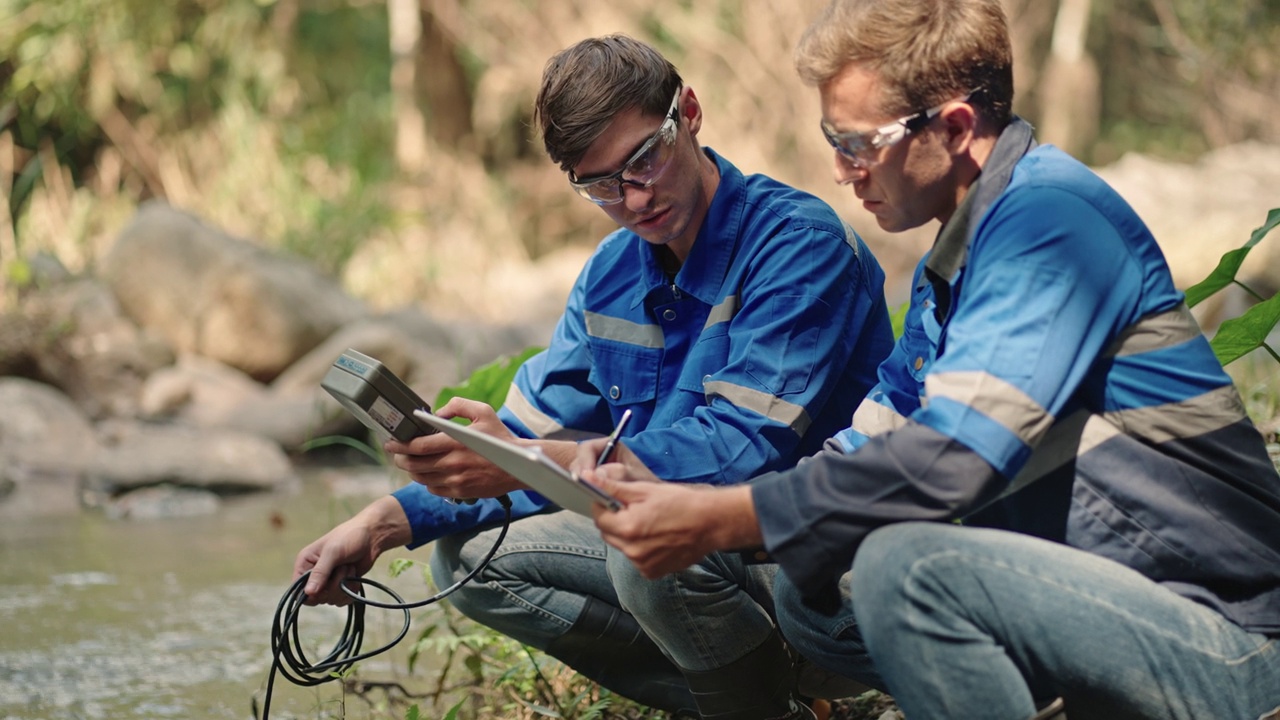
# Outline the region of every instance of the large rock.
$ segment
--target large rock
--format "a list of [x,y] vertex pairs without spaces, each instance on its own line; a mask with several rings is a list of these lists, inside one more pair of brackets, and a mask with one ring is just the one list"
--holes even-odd
[[[1245,245],[1253,230],[1264,224],[1271,209],[1280,207],[1280,146],[1249,142],[1213,150],[1192,163],[1176,163],[1130,153],[1114,164],[1097,169],[1098,174],[1110,183],[1133,207],[1151,229],[1166,256],[1178,288],[1185,288],[1203,279],[1215,268],[1222,254]],[[1275,231],[1252,249],[1238,277],[1258,285],[1259,291],[1272,292],[1280,288],[1280,230]]]
[[267,392],[267,386],[255,380],[243,372],[216,360],[189,354],[179,356],[176,363],[152,373],[141,388],[139,401],[142,416],[147,419],[201,427],[235,426],[235,409],[245,402]]
[[[298,476],[285,452],[269,439],[228,428],[208,428],[113,419],[94,426],[75,403],[57,388],[25,378],[0,377],[0,458],[0,517],[59,515],[77,511],[83,505],[102,507],[115,516],[147,517],[159,512],[179,515],[209,510],[209,496],[271,490],[298,482]],[[139,490],[161,487],[172,490],[158,491],[120,503],[120,497]]]
[[75,511],[79,507],[78,488],[96,460],[100,446],[93,427],[83,413],[70,398],[54,387],[25,378],[0,377],[0,468],[0,517],[57,515]]
[[103,259],[100,272],[126,312],[137,324],[161,334],[177,351],[217,359],[260,380],[270,380],[342,326],[365,313],[362,304],[303,261],[275,254],[245,240],[232,237],[188,214],[156,201],[143,205]]
[[26,377],[53,385],[67,394],[90,418],[137,415],[139,390],[149,374],[173,362],[172,350],[160,338],[141,329],[125,316],[110,289],[96,278],[79,278],[60,281],[24,295],[17,312],[0,319],[0,330],[6,337],[0,344],[5,361],[0,363],[0,372]]
[[102,447],[92,468],[87,474],[87,489],[95,495],[113,496],[141,488],[165,484],[182,487],[203,489],[222,494],[270,490],[299,480],[287,456],[275,443],[255,435],[228,429],[207,429],[126,421],[111,421],[100,426],[99,435]]

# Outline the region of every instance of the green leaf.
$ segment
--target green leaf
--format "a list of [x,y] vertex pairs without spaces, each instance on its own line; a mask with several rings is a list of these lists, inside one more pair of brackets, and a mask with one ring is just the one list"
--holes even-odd
[[1249,240],[1243,247],[1227,252],[1222,256],[1217,267],[1205,279],[1186,290],[1186,300],[1188,307],[1192,307],[1233,282],[1238,271],[1250,249],[1272,230],[1280,224],[1280,208],[1270,210],[1266,223],[1253,231]]
[[1249,246],[1226,252],[1221,258],[1218,265],[1205,279],[1185,290],[1187,307],[1193,307],[1225,287],[1231,284],[1234,279],[1235,275],[1249,251]]
[[388,569],[390,577],[394,578],[398,577],[417,563],[411,558],[395,558],[389,565]]
[[423,650],[431,645],[430,640],[430,636],[436,631],[439,626],[435,625],[429,625],[420,634],[418,638],[410,647],[407,659],[407,670],[412,673]]
[[487,403],[496,410],[503,404],[512,381],[519,367],[528,359],[543,349],[539,347],[531,347],[514,356],[505,356],[477,369],[462,384],[443,388],[437,396],[433,407],[438,409],[454,397],[462,397]]
[[1254,230],[1246,247],[1251,247],[1261,240],[1267,234],[1276,227],[1280,225],[1280,208],[1275,208],[1270,210],[1266,222],[1261,226]]
[[1241,315],[1223,322],[1211,341],[1211,345],[1218,359],[1224,366],[1262,346],[1270,333],[1280,322],[1280,293],[1254,306]]
[[449,709],[443,720],[456,720],[461,708],[465,702],[465,699],[460,701]]
[[386,457],[379,448],[375,448],[368,444],[347,436],[333,435],[335,436],[325,436],[309,439],[301,447],[301,452],[305,453],[311,450],[332,445],[342,445],[356,449],[380,464],[386,464]]

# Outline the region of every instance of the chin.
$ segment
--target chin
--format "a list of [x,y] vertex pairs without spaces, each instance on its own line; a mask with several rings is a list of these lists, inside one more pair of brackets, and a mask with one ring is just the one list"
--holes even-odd
[[881,229],[887,232],[894,233],[901,232],[910,228],[902,226],[904,224],[894,218],[888,218],[877,215],[876,218],[877,223]]
[[914,229],[925,224],[930,219],[918,220],[896,216],[885,217],[887,216],[876,215],[876,220],[881,229],[887,232],[894,233],[899,233]]

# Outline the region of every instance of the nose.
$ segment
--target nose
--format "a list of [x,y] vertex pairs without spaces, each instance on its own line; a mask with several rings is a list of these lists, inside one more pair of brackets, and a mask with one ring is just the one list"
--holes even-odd
[[637,184],[623,183],[621,186],[621,191],[623,195],[623,202],[627,209],[634,213],[639,213],[649,209],[652,203],[654,193],[652,186],[648,187]]
[[863,164],[844,155],[838,151],[834,151],[835,160],[834,167],[834,181],[839,185],[853,184],[867,176],[868,170]]

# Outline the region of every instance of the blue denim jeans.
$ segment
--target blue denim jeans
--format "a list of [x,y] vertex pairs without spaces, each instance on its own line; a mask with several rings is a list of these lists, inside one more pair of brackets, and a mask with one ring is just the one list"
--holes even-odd
[[[606,545],[590,519],[565,510],[525,517],[511,524],[508,534],[486,569],[473,581],[450,596],[450,602],[464,614],[520,642],[542,650],[571,627],[580,614],[589,595],[616,607],[619,603],[605,568]],[[500,527],[479,532],[460,534],[436,540],[430,564],[435,583],[442,588],[460,579],[481,561],[498,537]]]
[[1176,594],[1136,572],[1111,561],[1066,546],[1008,532],[931,523],[906,523],[875,530],[859,549],[853,564],[845,610],[835,617],[820,616],[803,605],[794,586],[779,575],[775,599],[780,627],[797,649],[827,669],[877,685],[880,677],[908,718],[961,718],[1023,720],[1034,713],[1037,700],[1063,696],[1070,720],[1145,718],[1254,720],[1280,707],[1280,640],[1245,631],[1210,609]]
[[777,565],[747,565],[736,553],[714,553],[688,569],[653,580],[645,579],[625,556],[611,548],[606,565],[622,605],[680,668],[692,671],[708,671],[728,665],[761,645],[774,630],[772,588]]

